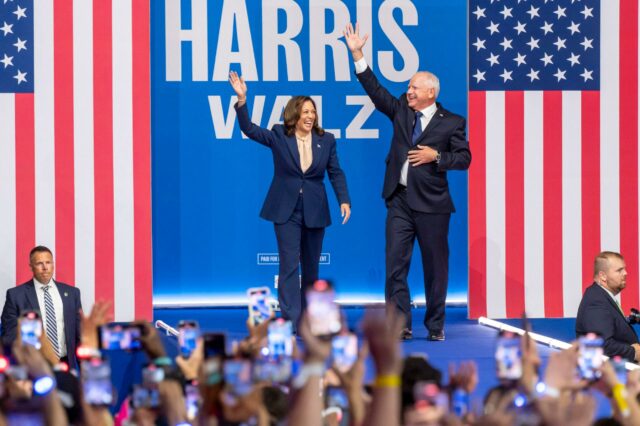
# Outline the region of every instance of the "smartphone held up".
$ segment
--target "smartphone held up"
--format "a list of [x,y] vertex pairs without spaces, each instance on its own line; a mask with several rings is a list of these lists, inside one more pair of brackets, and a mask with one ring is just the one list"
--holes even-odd
[[184,358],[188,358],[195,349],[200,335],[200,328],[198,322],[193,320],[181,320],[178,325],[178,331],[179,333],[178,338],[180,353]]
[[589,333],[578,339],[579,345],[579,349],[578,368],[581,378],[590,381],[597,380],[601,375],[600,369],[603,363],[603,339],[594,333]]
[[316,336],[320,336],[328,338],[339,333],[342,327],[342,323],[340,309],[335,300],[335,290],[329,281],[323,280],[317,280],[310,289],[306,292],[307,304],[307,312],[309,319],[311,333]]
[[254,287],[247,290],[248,301],[249,319],[254,326],[262,323],[270,319],[273,313],[273,310],[271,304],[271,295],[269,287]]
[[98,335],[99,339],[99,345],[102,350],[126,350],[128,351],[141,349],[141,343],[140,339],[143,332],[142,325],[131,323],[111,323],[99,327],[99,331]]
[[495,355],[496,365],[496,372],[498,379],[506,381],[516,381],[520,379],[522,375],[522,360],[521,341],[519,335],[509,331],[502,331],[497,339]]
[[31,345],[37,349],[41,349],[40,337],[41,339],[43,328],[42,321],[39,315],[36,311],[27,311],[22,314],[20,322],[20,337],[23,344]]

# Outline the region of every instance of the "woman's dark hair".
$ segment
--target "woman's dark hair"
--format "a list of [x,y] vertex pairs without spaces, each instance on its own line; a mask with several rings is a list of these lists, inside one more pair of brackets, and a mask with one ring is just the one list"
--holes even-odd
[[316,111],[316,115],[313,126],[313,130],[319,135],[324,135],[324,130],[318,125],[318,117],[316,105],[313,99],[308,96],[293,96],[288,102],[285,107],[283,115],[286,132],[287,136],[292,136],[295,132],[296,124],[300,118],[303,105],[308,101],[312,103],[314,108]]

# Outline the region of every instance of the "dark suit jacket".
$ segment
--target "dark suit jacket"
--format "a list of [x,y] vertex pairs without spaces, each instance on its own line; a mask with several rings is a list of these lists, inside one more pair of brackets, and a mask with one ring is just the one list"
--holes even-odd
[[304,195],[304,219],[307,227],[317,228],[329,226],[331,221],[324,181],[325,171],[327,172],[339,203],[350,203],[345,175],[339,164],[334,136],[326,131],[322,136],[312,133],[312,163],[307,171],[303,174],[300,164],[300,158],[295,135],[287,136],[283,125],[275,125],[271,131],[261,128],[250,121],[246,104],[240,107],[236,106],[236,111],[241,130],[251,139],[271,149],[274,165],[274,176],[260,214],[262,218],[278,224],[285,223],[294,211],[301,189]]
[[610,357],[618,355],[634,362],[635,351],[631,345],[638,342],[637,334],[616,305],[609,294],[597,283],[593,283],[585,292],[579,306],[576,321],[576,335],[580,336],[590,332],[596,333],[604,339],[604,354]]
[[[438,103],[438,109],[426,128],[415,143],[431,147],[441,153],[441,159],[438,165],[434,162],[416,167],[409,166],[407,181],[407,202],[413,210],[429,213],[450,213],[455,211],[449,191],[446,171],[454,169],[465,170],[470,166],[471,155],[466,137],[466,123],[464,118],[446,110]],[[382,195],[384,199],[389,199],[396,189],[400,178],[402,166],[406,160],[409,150],[413,148],[412,137],[415,115],[415,111],[408,106],[405,93],[398,98],[390,94],[379,82],[369,66],[363,73],[355,74],[377,109],[389,117],[393,123],[393,137],[386,161],[386,170]]]
[[[41,312],[33,279],[16,287],[7,290],[5,303],[2,311],[0,329],[3,345],[11,345],[16,338],[17,320],[23,312],[32,310]],[[81,299],[79,289],[63,283],[55,282],[61,297],[63,305],[65,339],[70,367],[77,368],[76,349],[80,342],[80,321]]]

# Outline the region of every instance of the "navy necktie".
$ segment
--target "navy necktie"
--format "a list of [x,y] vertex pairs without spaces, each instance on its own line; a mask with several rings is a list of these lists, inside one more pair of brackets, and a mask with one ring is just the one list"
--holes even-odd
[[415,145],[417,140],[422,133],[423,129],[422,128],[422,124],[421,117],[424,115],[419,111],[417,111],[415,115],[415,120],[412,137],[412,144]]

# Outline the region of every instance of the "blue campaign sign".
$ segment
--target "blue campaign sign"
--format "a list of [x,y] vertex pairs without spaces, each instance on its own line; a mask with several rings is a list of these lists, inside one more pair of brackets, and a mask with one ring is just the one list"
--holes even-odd
[[[290,96],[304,94],[315,98],[322,127],[336,135],[340,163],[346,174],[352,205],[352,219],[345,225],[341,225],[339,206],[331,187],[327,182],[333,224],[326,230],[319,275],[335,281],[340,300],[384,299],[384,234],[386,209],[381,194],[385,163],[392,132],[390,120],[375,110],[354,75],[354,66],[341,36],[347,22],[360,22],[361,32],[371,34],[364,55],[381,82],[395,95],[403,93],[411,76],[418,70],[429,70],[439,76],[442,88],[439,100],[447,109],[466,116],[466,0],[262,0],[166,0],[151,2],[152,120],[154,303],[219,303],[244,300],[246,288],[265,285],[273,288],[277,273],[277,247],[272,223],[258,217],[273,171],[270,150],[241,136],[233,106],[236,97],[227,80],[230,69],[244,76],[248,85],[248,106],[253,122],[268,128],[280,121],[283,108]],[[467,173],[449,172],[449,182],[458,213],[452,214],[449,299],[466,300],[467,276]],[[413,300],[424,302],[420,256],[416,247],[410,278]]]

